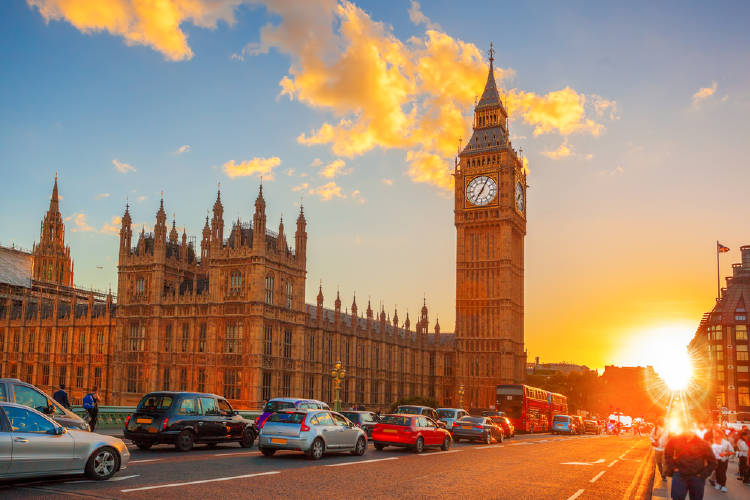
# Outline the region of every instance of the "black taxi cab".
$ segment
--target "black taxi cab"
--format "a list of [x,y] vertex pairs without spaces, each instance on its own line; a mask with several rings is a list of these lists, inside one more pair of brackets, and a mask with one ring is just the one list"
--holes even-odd
[[157,444],[172,444],[180,451],[189,451],[197,443],[204,443],[212,446],[224,442],[238,442],[242,447],[251,448],[258,434],[253,421],[243,418],[231,406],[225,398],[213,394],[186,392],[159,391],[147,394],[140,401],[135,412],[125,419],[124,437],[129,439],[141,449],[148,449]]

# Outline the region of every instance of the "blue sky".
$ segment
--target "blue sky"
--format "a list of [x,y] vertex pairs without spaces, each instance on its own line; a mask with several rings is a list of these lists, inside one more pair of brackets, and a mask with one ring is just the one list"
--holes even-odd
[[[47,206],[55,171],[60,175],[61,204],[79,285],[105,288],[116,283],[117,237],[106,232],[129,199],[134,223],[152,225],[162,189],[167,210],[190,235],[198,236],[221,181],[226,221],[251,219],[259,175],[229,177],[222,165],[279,157],[280,163],[264,181],[269,227],[295,218],[302,195],[309,226],[307,299],[313,302],[320,278],[331,304],[338,286],[347,306],[355,289],[359,298],[415,314],[426,292],[432,320],[438,312],[444,332],[453,329],[456,245],[450,190],[427,164],[406,159],[411,150],[451,165],[444,138],[466,137],[471,123],[470,90],[449,104],[463,114],[463,126],[437,140],[426,127],[406,125],[412,137],[404,143],[381,130],[370,145],[350,154],[341,149],[354,142],[346,125],[336,130],[339,138],[304,144],[322,125],[380,117],[376,103],[356,104],[359,89],[348,87],[332,96],[305,84],[306,74],[338,79],[343,69],[319,66],[298,40],[299,29],[282,40],[261,37],[262,26],[292,23],[294,10],[279,4],[224,2],[215,29],[196,26],[210,22],[200,12],[177,23],[193,56],[172,61],[156,38],[149,44],[128,44],[116,29],[88,30],[54,0],[11,1],[0,4],[0,156],[0,242],[29,248],[39,236],[39,223]],[[740,245],[750,243],[747,227],[749,173],[746,117],[750,108],[750,35],[746,28],[750,7],[743,1],[709,5],[696,2],[635,2],[620,6],[589,2],[423,2],[419,9],[426,19],[416,23],[411,2],[357,2],[345,13],[333,12],[329,26],[310,20],[311,37],[327,47],[323,63],[342,57],[347,40],[340,32],[347,19],[367,24],[373,47],[399,40],[399,54],[417,57],[409,38],[427,39],[426,28],[443,35],[469,59],[456,63],[456,80],[484,83],[487,46],[494,41],[501,88],[514,89],[519,108],[510,122],[515,146],[523,148],[529,162],[528,229],[526,256],[526,335],[530,356],[585,362],[598,367],[609,361],[629,362],[622,347],[666,324],[688,339],[704,310],[710,309],[715,288],[714,241],[719,239],[733,249],[724,262],[726,275]],[[566,128],[556,115],[533,116],[550,105],[553,93],[568,88],[586,107]],[[439,94],[439,77],[400,102],[406,116],[415,104],[422,113]],[[452,74],[451,53],[438,49],[429,59]],[[332,177],[321,177],[321,169],[339,159],[346,165]],[[325,200],[321,188],[332,181],[344,197]],[[268,47],[267,52],[236,58],[249,43]],[[281,94],[284,76],[295,81],[294,99]],[[370,85],[366,53],[362,48],[362,87]],[[136,171],[119,172],[112,161],[131,165]],[[555,342],[563,334],[573,341],[561,349]],[[321,9],[337,9],[336,2],[321,0]]]

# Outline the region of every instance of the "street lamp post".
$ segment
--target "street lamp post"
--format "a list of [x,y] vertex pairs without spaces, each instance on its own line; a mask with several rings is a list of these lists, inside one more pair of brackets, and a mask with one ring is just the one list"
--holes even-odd
[[459,408],[463,408],[463,397],[465,392],[464,390],[464,386],[465,385],[461,384],[458,389],[459,403]]
[[340,386],[345,376],[346,371],[343,367],[341,362],[337,361],[334,366],[334,368],[331,372],[332,379],[333,379],[335,395],[334,407],[335,411],[341,411],[340,390]]

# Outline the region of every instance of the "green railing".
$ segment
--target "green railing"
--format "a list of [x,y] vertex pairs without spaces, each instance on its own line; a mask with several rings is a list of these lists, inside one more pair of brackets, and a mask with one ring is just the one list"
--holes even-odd
[[[98,414],[97,428],[106,429],[124,428],[125,419],[135,411],[136,407],[132,406],[100,406]],[[246,419],[255,420],[262,412],[255,410],[245,410],[239,409],[239,414]],[[71,408],[74,413],[88,421],[88,415],[82,406],[74,406]]]

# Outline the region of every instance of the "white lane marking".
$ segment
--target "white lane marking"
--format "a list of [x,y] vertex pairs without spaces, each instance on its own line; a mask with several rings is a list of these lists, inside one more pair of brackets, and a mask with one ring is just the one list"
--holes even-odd
[[605,470],[603,470],[600,472],[590,480],[590,483],[593,483],[597,481],[605,472]]
[[614,461],[609,464],[608,463],[608,468],[614,466],[618,461],[618,459],[615,459]]
[[452,450],[436,452],[419,454],[418,456],[432,456],[440,454],[454,453],[464,451],[460,449],[456,449],[458,450]]
[[511,446],[526,445],[530,445],[534,443],[528,442],[518,442],[516,443],[512,443]]
[[280,474],[280,471],[271,471],[265,472],[235,476],[216,478],[212,479],[200,480],[178,483],[173,483],[150,486],[135,488],[121,490],[121,492],[128,492],[149,490],[156,489],[176,487],[222,481],[255,477],[259,476]]
[[473,448],[475,449],[479,449],[496,448],[500,448],[505,446],[503,445],[487,445],[485,446],[481,446]]
[[95,482],[92,480],[76,480],[72,481],[66,481],[65,484],[77,484],[86,483],[90,483]]
[[110,482],[115,481],[121,481],[137,477],[141,476],[138,474],[134,474],[136,475],[120,476],[112,478],[109,480]]
[[568,500],[574,500],[580,496],[584,491],[584,489],[579,489],[579,490],[567,499]]
[[152,462],[157,461],[164,460],[162,459],[143,459],[145,460],[141,460],[129,461],[128,464],[129,465],[140,463]]
[[229,453],[215,453],[214,456],[226,456],[245,455],[259,455],[262,453],[258,452],[233,452]]
[[571,462],[561,463],[561,465],[584,465],[588,466],[605,462],[605,460],[603,459],[599,459],[593,462]]
[[325,466],[332,467],[345,466],[350,465],[366,463],[370,463],[388,460],[395,460],[401,457],[389,457],[387,458],[375,459],[359,461],[348,462],[335,464],[328,464]]

